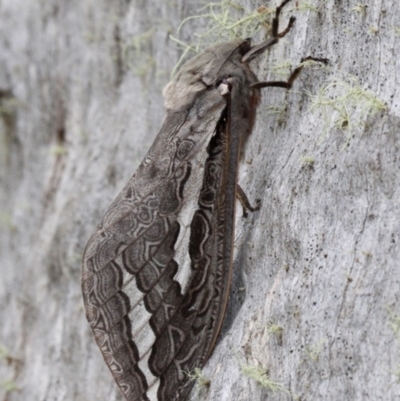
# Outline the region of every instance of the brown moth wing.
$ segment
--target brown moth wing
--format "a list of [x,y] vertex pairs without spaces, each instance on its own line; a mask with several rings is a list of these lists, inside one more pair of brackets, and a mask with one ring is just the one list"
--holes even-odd
[[[228,294],[231,270],[236,185],[239,154],[246,135],[251,132],[260,91],[248,87],[257,79],[241,59],[249,47],[248,41],[234,41],[214,46],[186,63],[164,92],[167,111],[160,133],[137,171],[106,213],[100,225],[87,244],[83,259],[82,288],[87,318],[106,362],[120,388],[128,401],[153,400],[165,401],[184,400],[192,385],[185,373],[203,365],[212,350],[221,325]],[[233,90],[226,97],[221,96],[221,83]]]

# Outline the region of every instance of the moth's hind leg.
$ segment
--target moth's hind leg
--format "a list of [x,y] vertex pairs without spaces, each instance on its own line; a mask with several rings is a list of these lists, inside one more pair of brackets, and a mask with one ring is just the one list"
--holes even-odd
[[237,189],[236,196],[237,198],[240,202],[242,206],[243,210],[243,217],[247,217],[248,215],[247,211],[254,212],[260,209],[261,200],[259,199],[256,200],[256,205],[255,207],[251,206],[250,202],[249,202],[248,198],[243,190],[240,186],[241,185],[237,184]]
[[263,81],[257,82],[251,85],[251,87],[256,88],[275,87],[279,87],[287,89],[291,88],[293,83],[300,73],[304,66],[304,62],[309,60],[319,62],[326,64],[328,63],[328,60],[324,58],[316,58],[309,56],[301,60],[301,64],[292,72],[287,81]]

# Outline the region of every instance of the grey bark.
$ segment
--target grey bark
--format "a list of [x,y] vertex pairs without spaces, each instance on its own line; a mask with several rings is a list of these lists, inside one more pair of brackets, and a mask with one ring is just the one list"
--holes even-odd
[[[399,25],[400,5],[396,0],[376,1],[363,10],[357,2],[327,0],[317,11],[292,10],[297,19],[293,32],[253,66],[260,79],[275,78],[270,67],[288,59],[296,65],[302,57],[311,55],[330,58],[329,69],[305,69],[289,94],[278,88],[266,89],[241,170],[240,182],[250,199],[262,199],[262,209],[245,219],[237,215],[235,273],[231,300],[221,339],[203,372],[211,381],[210,387],[196,387],[191,399],[228,400],[286,400],[299,397],[303,400],[392,400],[400,399],[400,248],[400,144]],[[161,125],[163,110],[161,91],[181,51],[168,39],[185,17],[197,13],[200,2],[118,1],[53,1],[3,0],[0,4],[0,177],[1,181],[0,286],[1,397],[5,400],[122,400],[94,342],[84,316],[80,287],[80,266],[83,247],[105,210],[137,167]],[[324,88],[329,103],[311,108],[314,95]],[[188,25],[181,38],[190,40],[202,22],[197,20]],[[281,385],[273,393],[266,378]],[[255,379],[249,376],[249,367],[257,368]],[[259,4],[247,2],[248,9],[255,9]],[[385,103],[386,109],[379,109],[377,99]]]

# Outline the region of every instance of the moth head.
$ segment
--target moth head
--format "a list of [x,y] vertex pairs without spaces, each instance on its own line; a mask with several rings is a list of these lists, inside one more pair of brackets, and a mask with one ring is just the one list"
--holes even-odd
[[[217,95],[224,96],[229,89],[229,86],[220,86],[224,78],[228,78],[233,75],[243,76],[243,68],[249,69],[246,64],[242,63],[242,58],[251,48],[251,39],[237,39],[230,42],[220,43],[210,47],[184,64],[166,87],[163,92],[165,100],[164,104],[167,110],[178,110],[190,108],[200,93],[213,88],[217,89]],[[249,75],[246,70],[245,75]]]

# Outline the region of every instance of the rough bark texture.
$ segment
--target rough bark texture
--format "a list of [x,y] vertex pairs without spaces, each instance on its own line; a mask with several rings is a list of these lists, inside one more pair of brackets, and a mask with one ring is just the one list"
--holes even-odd
[[[288,59],[295,64],[306,55],[330,58],[329,69],[306,69],[289,94],[278,88],[265,89],[256,127],[245,155],[240,181],[250,199],[262,199],[262,209],[245,220],[238,213],[237,252],[231,302],[221,339],[204,372],[212,385],[193,390],[192,399],[227,400],[286,400],[297,397],[303,400],[400,400],[400,247],[400,69],[399,4],[398,0],[376,1],[364,8],[355,1],[327,0],[318,11],[303,11],[305,3],[299,0],[294,30],[267,55],[254,63],[259,79],[274,78],[270,67]],[[93,340],[83,312],[80,284],[81,255],[84,245],[110,203],[134,171],[161,126],[163,111],[161,92],[180,53],[168,36],[186,16],[193,15],[201,2],[119,1],[57,1],[1,0],[0,5],[0,177],[1,181],[0,286],[1,398],[7,400],[122,400]],[[273,393],[267,379],[280,384]],[[242,1],[252,10],[260,4]]]

